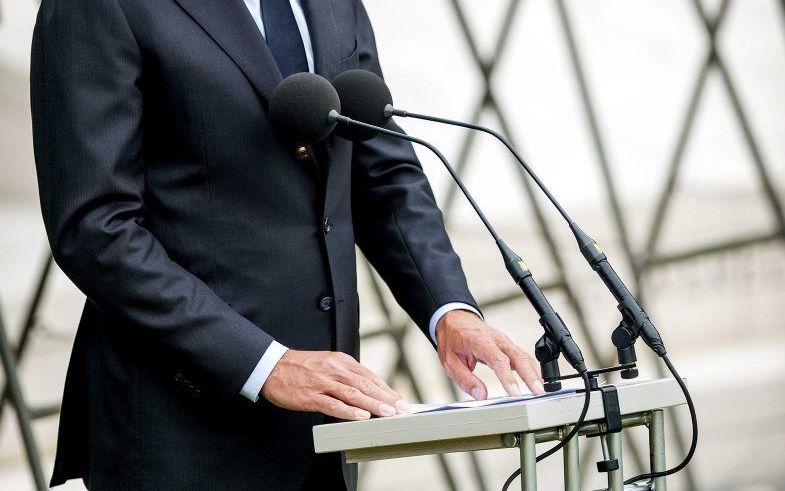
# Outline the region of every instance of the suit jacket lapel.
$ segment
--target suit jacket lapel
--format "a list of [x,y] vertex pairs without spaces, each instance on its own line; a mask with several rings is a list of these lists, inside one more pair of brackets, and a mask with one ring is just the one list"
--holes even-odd
[[282,78],[276,63],[253,19],[241,0],[175,0],[229,56],[245,75],[259,94],[265,111],[268,100],[277,84]]
[[[256,90],[266,112],[270,96],[282,77],[272,54],[242,0],[175,0],[189,15],[223,50],[234,62],[245,75]],[[330,0],[304,0],[303,5],[314,52],[315,71],[329,80],[337,74],[339,67],[339,58],[338,33]],[[329,179],[329,164],[323,169],[327,176],[327,196],[331,195],[330,188],[336,184]],[[330,145],[325,145],[327,156],[325,160],[329,161],[331,152]]]
[[338,31],[332,8],[331,0],[303,0],[303,6],[313,46],[316,72],[329,80],[333,78],[337,73],[339,61]]

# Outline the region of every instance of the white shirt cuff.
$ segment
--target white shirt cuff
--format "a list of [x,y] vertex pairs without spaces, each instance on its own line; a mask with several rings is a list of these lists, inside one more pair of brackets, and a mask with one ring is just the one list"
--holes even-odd
[[437,344],[436,331],[436,327],[439,320],[447,313],[454,310],[465,310],[474,313],[482,319],[483,317],[481,313],[475,308],[467,304],[459,302],[452,302],[444,305],[435,311],[430,320],[429,327],[429,334],[434,343]]
[[274,340],[264,353],[260,360],[245,383],[241,390],[242,395],[255,403],[258,399],[262,388],[270,374],[281,358],[289,349]]

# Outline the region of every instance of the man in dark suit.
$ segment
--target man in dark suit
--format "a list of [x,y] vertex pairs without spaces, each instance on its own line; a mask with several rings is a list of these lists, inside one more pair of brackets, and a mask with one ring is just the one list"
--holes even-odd
[[358,362],[359,352],[355,243],[388,283],[398,302],[437,347],[444,369],[466,392],[479,399],[488,396],[484,385],[472,372],[477,362],[490,364],[510,394],[519,393],[515,371],[535,393],[543,390],[534,362],[505,336],[482,322],[425,177],[410,144],[381,136],[357,145],[334,136],[315,146],[294,148],[271,132],[266,115],[267,99],[283,75],[310,70],[329,79],[346,69],[363,68],[381,74],[371,25],[360,0],[43,0],[33,38],[31,80],[34,140],[43,216],[52,250],[60,267],[87,296],[66,379],[52,486],[78,477],[94,490],[181,489],[274,490],[355,488],[356,472],[336,455],[314,457],[310,428],[330,417],[358,419],[406,412],[407,402]]

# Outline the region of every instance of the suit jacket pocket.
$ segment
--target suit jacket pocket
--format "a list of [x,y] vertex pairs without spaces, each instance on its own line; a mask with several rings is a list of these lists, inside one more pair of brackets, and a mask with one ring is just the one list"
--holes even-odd
[[354,43],[354,48],[351,53],[347,56],[341,59],[339,63],[340,71],[343,71],[359,67],[359,48],[356,37]]

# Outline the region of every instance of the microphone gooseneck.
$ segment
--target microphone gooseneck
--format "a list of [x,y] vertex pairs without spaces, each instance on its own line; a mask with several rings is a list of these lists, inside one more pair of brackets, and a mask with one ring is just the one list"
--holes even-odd
[[[475,124],[411,112],[394,108],[391,104],[386,104],[384,111],[385,115],[407,117],[462,127],[490,134],[505,145],[526,173],[546,196],[566,222],[573,233],[583,257],[598,275],[617,301],[623,320],[613,333],[612,341],[617,349],[620,364],[632,363],[636,361],[634,343],[638,336],[642,337],[645,343],[660,357],[667,354],[662,338],[640,304],[635,298],[610,264],[606,255],[597,242],[582,230],[553,195],[544,183],[510,142],[499,132],[490,128]],[[637,370],[621,373],[631,378],[637,375]]]
[[[470,193],[460,177],[446,158],[435,146],[424,140],[399,132],[371,125],[342,115],[337,110],[331,110],[328,116],[328,122],[357,126],[364,129],[406,140],[426,147],[437,156],[456,183],[496,243],[509,273],[513,279],[533,306],[540,317],[540,322],[548,337],[559,348],[551,350],[551,359],[543,363],[543,372],[559,373],[556,359],[560,351],[571,366],[580,374],[587,370],[582,354],[562,319],[550,304],[520,256],[513,251],[498,234]],[[540,360],[541,349],[547,349],[547,346],[539,346],[544,343],[538,343],[537,353]]]
[[[454,180],[498,246],[508,271],[515,282],[521,289],[540,317],[540,324],[546,332],[537,343],[536,355],[541,364],[543,376],[548,375],[555,378],[559,376],[558,361],[559,352],[563,354],[568,363],[580,374],[584,384],[584,404],[574,427],[560,442],[536,458],[537,463],[557,452],[576,436],[583,424],[589,408],[592,389],[588,372],[580,349],[572,338],[564,322],[549,303],[522,259],[501,239],[473,198],[460,177],[446,158],[435,146],[424,140],[399,132],[367,124],[344,116],[333,110],[328,114],[328,121],[356,126],[419,144],[429,149],[437,156]],[[505,484],[505,491],[522,469],[518,469]],[[549,385],[555,390],[561,388],[560,382],[546,383],[546,391]]]
[[[624,364],[636,362],[634,347],[635,340],[639,336],[663,360],[671,374],[678,383],[687,403],[690,414],[692,435],[689,449],[680,463],[664,471],[643,473],[623,481],[626,486],[644,480],[667,476],[677,473],[688,465],[695,453],[698,441],[698,424],[696,410],[687,386],[676,370],[669,358],[660,334],[641,306],[612,267],[600,245],[581,229],[556,199],[521,155],[503,135],[493,129],[474,124],[399,110],[388,104],[384,111],[388,117],[397,116],[408,117],[457,126],[484,132],[493,136],[505,145],[523,169],[542,191],[568,224],[579,245],[580,252],[592,268],[596,272],[618,303],[617,307],[622,315],[622,322],[613,332],[612,341],[617,350],[619,363]],[[637,370],[629,369],[621,372],[622,378],[633,378],[637,376]],[[520,473],[520,469],[513,473],[504,485],[503,490],[507,490],[512,482]]]
[[[384,110],[386,116],[409,117],[481,131],[491,135],[504,144],[513,155],[523,169],[547,197],[567,223],[578,243],[580,251],[585,259],[601,279],[618,303],[618,308],[622,315],[622,322],[613,332],[612,341],[617,350],[620,365],[636,362],[634,343],[638,336],[663,360],[671,374],[678,383],[687,403],[690,414],[692,434],[689,450],[679,464],[664,471],[650,472],[637,475],[624,481],[625,486],[647,479],[669,476],[678,472],[687,466],[694,456],[698,441],[698,424],[696,410],[687,386],[676,370],[669,358],[661,336],[641,306],[612,267],[599,244],[581,229],[556,199],[521,155],[503,135],[493,129],[470,123],[409,112],[395,108],[389,103]],[[622,378],[633,378],[637,376],[637,369],[626,369],[621,372]],[[517,469],[508,479],[502,488],[506,491],[521,471]]]
[[[620,364],[628,364],[636,362],[634,343],[639,335],[661,357],[667,354],[661,337],[643,309],[609,263],[607,257],[594,239],[584,233],[522,156],[502,134],[495,130],[479,125],[396,109],[392,104],[388,89],[383,79],[370,72],[359,70],[351,70],[340,75],[341,83],[336,89],[341,100],[343,114],[371,115],[375,118],[408,117],[481,131],[491,135],[504,144],[514,156],[523,169],[555,207],[571,229],[583,256],[617,300],[623,320],[613,333],[612,340],[617,350]],[[622,377],[629,378],[637,377],[637,369],[628,369],[622,372]],[[356,117],[362,122],[373,123],[372,120]]]
[[[687,386],[676,370],[669,358],[660,334],[641,306],[612,267],[599,244],[581,229],[556,199],[521,155],[503,135],[493,129],[469,123],[399,110],[388,104],[384,111],[387,116],[409,117],[457,126],[484,132],[493,136],[505,145],[523,169],[547,197],[567,223],[578,243],[581,254],[601,279],[618,303],[617,307],[622,315],[622,321],[612,334],[612,341],[617,350],[619,363],[623,365],[636,362],[634,343],[638,336],[663,360],[671,374],[678,383],[687,403],[690,414],[692,433],[690,448],[679,464],[664,471],[644,473],[625,480],[624,485],[674,474],[687,466],[695,454],[698,440],[698,424],[696,410]],[[637,369],[628,369],[621,372],[622,378],[633,378],[637,376]],[[520,472],[519,470],[512,474],[503,487],[505,491]]]

